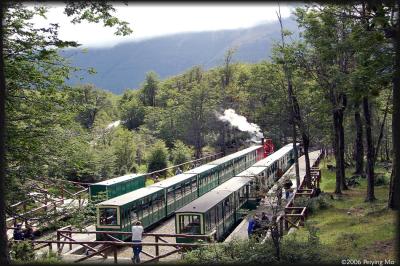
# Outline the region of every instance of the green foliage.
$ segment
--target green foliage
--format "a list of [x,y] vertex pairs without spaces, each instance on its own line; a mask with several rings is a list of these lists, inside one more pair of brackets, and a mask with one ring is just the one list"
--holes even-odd
[[226,243],[212,244],[209,246],[196,249],[184,255],[183,263],[188,264],[226,264],[230,263],[239,264],[257,264],[280,263],[319,263],[328,261],[334,257],[329,255],[325,246],[319,242],[317,233],[318,229],[311,225],[306,226],[309,236],[307,241],[300,240],[294,235],[286,235],[281,241],[280,261],[277,260],[275,247],[272,239],[268,239],[262,244],[253,239],[249,240],[236,240]]
[[150,150],[150,152],[147,158],[147,162],[148,166],[147,165],[148,172],[151,172],[162,169],[167,168],[168,164],[168,150],[164,142],[160,140],[158,140],[153,146]]
[[113,137],[112,146],[114,150],[116,169],[117,175],[123,175],[127,173],[136,172],[137,170],[136,158],[137,150],[136,141],[134,133],[128,130],[123,128],[118,128],[115,133]]
[[75,212],[70,213],[71,217],[68,222],[70,224],[74,227],[80,230],[82,230],[87,226],[96,223],[96,204],[106,200],[107,198],[107,193],[105,192],[100,192],[95,196],[94,196],[89,200],[87,205],[85,205],[82,209],[78,209],[77,208]]
[[191,160],[192,159],[193,151],[190,147],[186,146],[182,141],[178,140],[174,143],[174,148],[171,150],[170,155],[170,159],[174,166],[175,165],[181,164],[183,163]]
[[35,252],[34,252],[32,244],[28,241],[20,241],[16,243],[15,242],[12,244],[10,252],[11,252],[11,258],[12,260],[20,263],[23,262],[27,262],[35,260]]

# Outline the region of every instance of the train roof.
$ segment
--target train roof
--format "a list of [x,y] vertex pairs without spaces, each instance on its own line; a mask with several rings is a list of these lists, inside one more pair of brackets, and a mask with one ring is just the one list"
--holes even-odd
[[181,208],[174,212],[177,213],[194,212],[203,213],[207,211],[213,207],[234,192],[226,190],[215,190],[215,189],[198,198],[185,206]]
[[226,190],[231,191],[233,192],[238,190],[245,185],[254,179],[250,177],[244,177],[236,176],[238,177],[234,177],[223,183],[219,186],[214,189],[215,190]]
[[199,174],[214,168],[218,166],[214,165],[204,164],[206,165],[202,165],[198,167],[192,169],[188,171],[184,172],[184,174]]
[[144,187],[125,194],[116,197],[102,202],[96,205],[97,206],[101,205],[122,206],[126,204],[141,198],[152,194],[159,191],[163,190],[163,188],[154,186],[147,186],[149,187]]
[[96,183],[92,184],[95,185],[111,185],[122,182],[132,179],[140,177],[145,175],[147,174],[128,174],[126,175],[110,179]]
[[238,157],[246,154],[250,152],[258,149],[262,147],[261,145],[255,145],[253,146],[252,146],[237,152],[231,154],[218,159],[207,164],[212,165],[217,165],[221,164]]
[[262,147],[261,145],[255,145],[251,146],[247,148],[232,154],[230,155],[235,155],[235,157],[240,156],[253,151],[258,149]]
[[172,186],[188,179],[197,175],[198,174],[192,173],[183,173],[166,179],[156,183],[155,183],[150,186],[153,186],[165,188]]
[[261,160],[254,164],[253,167],[265,167],[270,165],[275,161],[287,153],[293,148],[292,144],[288,144],[284,146],[270,155],[268,157]]
[[262,166],[255,167],[253,166],[236,175],[236,177],[253,177],[263,172],[267,167],[267,166],[262,167]]
[[223,163],[227,162],[233,159],[234,157],[231,155],[233,154],[229,155],[228,155],[218,159],[210,162],[206,164],[209,165],[219,165]]

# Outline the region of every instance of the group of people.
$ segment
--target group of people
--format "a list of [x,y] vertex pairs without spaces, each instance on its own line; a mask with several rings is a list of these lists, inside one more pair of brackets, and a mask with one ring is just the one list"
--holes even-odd
[[27,227],[25,231],[25,233],[22,229],[22,224],[20,223],[18,223],[14,229],[13,236],[14,240],[25,240],[30,239],[28,240],[33,240],[34,234],[33,236],[33,231],[32,227],[28,226]]
[[251,216],[249,220],[247,231],[248,231],[248,237],[252,236],[256,231],[264,227],[269,223],[269,219],[265,212],[262,212],[261,218],[256,215]]

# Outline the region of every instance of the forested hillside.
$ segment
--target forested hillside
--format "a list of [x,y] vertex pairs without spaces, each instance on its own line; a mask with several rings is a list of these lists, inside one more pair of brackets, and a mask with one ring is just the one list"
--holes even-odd
[[[76,83],[90,83],[120,95],[124,89],[131,88],[136,89],[144,81],[146,72],[155,71],[162,78],[178,74],[195,65],[200,65],[205,69],[220,65],[225,51],[230,48],[237,48],[235,60],[244,62],[255,63],[269,58],[272,44],[280,39],[277,21],[271,23],[245,29],[213,31],[209,32],[187,33],[159,37],[141,41],[122,43],[110,48],[89,48],[84,52],[80,49],[69,49],[61,54],[70,60],[72,65],[84,68],[93,67],[98,73],[90,75],[83,71],[78,72],[68,83],[72,85]],[[285,27],[297,35],[298,29],[294,18],[287,18],[285,22]]]

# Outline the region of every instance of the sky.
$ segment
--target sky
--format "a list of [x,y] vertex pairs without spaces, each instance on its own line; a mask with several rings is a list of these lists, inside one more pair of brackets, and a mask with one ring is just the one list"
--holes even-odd
[[[115,29],[103,27],[102,23],[94,24],[85,23],[79,24],[73,24],[69,22],[69,18],[63,13],[63,5],[55,3],[47,4],[50,8],[46,19],[39,17],[34,18],[32,22],[38,27],[44,26],[50,23],[59,23],[60,27],[59,32],[60,39],[67,40],[76,41],[86,47],[109,47],[122,42],[131,41],[138,41],[154,37],[185,32],[212,31],[216,30],[229,29],[245,28],[272,21],[277,21],[277,17],[278,5],[273,3],[241,4],[160,4],[128,3],[128,6],[115,4],[116,10],[115,15],[122,20],[129,22],[133,33],[128,36],[114,36]],[[290,5],[281,2],[281,13],[283,18],[289,17],[294,4]]]

